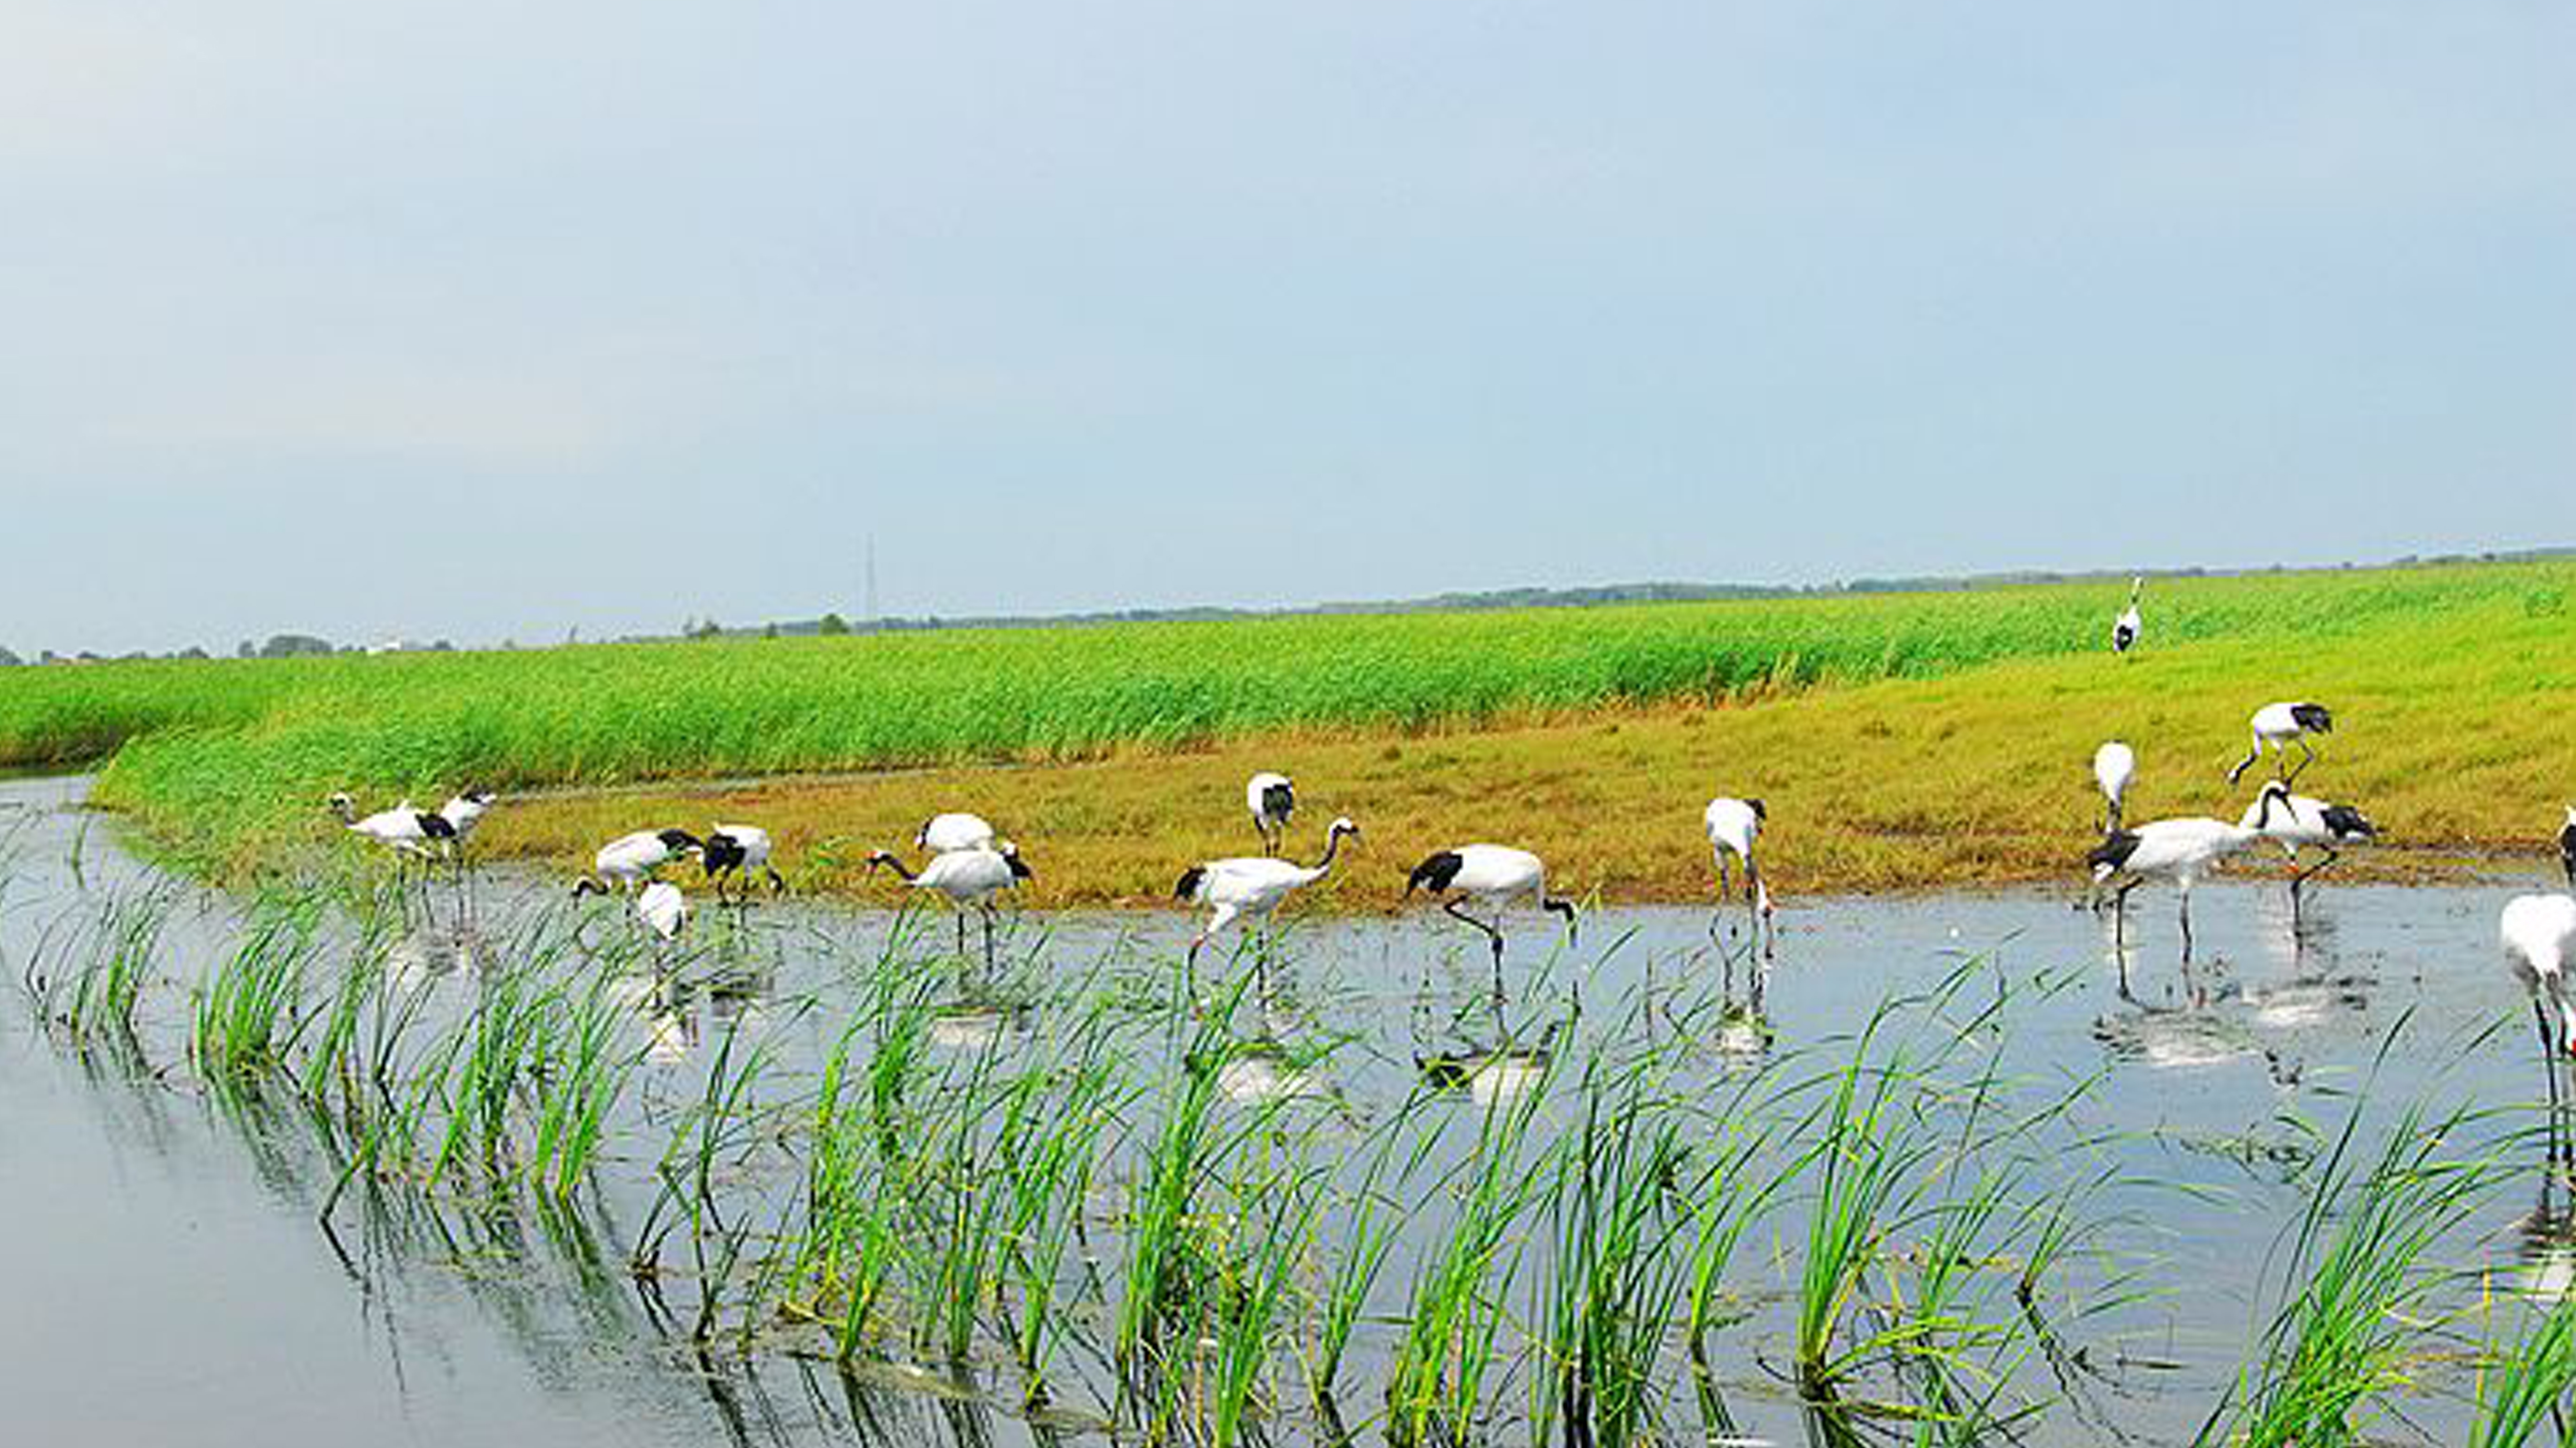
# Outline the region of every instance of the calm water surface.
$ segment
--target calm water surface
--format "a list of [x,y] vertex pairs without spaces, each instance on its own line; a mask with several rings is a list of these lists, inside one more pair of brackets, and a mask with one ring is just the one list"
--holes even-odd
[[[989,1402],[908,1391],[784,1355],[703,1365],[657,1322],[624,1270],[644,1197],[619,1191],[584,1209],[591,1232],[553,1235],[527,1221],[385,1223],[337,1213],[333,1232],[316,1225],[333,1169],[292,1121],[247,1117],[170,1078],[133,1078],[85,1060],[39,1031],[16,986],[87,901],[152,882],[110,829],[72,808],[76,781],[0,780],[0,832],[15,860],[0,910],[0,1386],[17,1442],[344,1444],[1019,1442],[1041,1434]],[[2493,926],[2502,900],[2532,880],[2486,888],[2335,888],[2330,882],[2294,932],[2277,882],[2206,886],[2198,896],[2199,962],[2179,964],[2170,895],[2141,890],[2124,957],[2069,891],[1789,901],[1765,1004],[1772,1052],[1831,1051],[1885,995],[1938,981],[1969,955],[1993,960],[2017,991],[2006,1069],[2035,1092],[2098,1082],[2075,1129],[2106,1154],[2101,1210],[2157,1292],[2089,1326],[2087,1365],[2097,1373],[2027,1441],[2098,1442],[2105,1418],[2142,1441],[2187,1442],[2259,1330],[2260,1273],[2307,1196],[2298,1168],[2367,1082],[2371,1100],[2524,1103],[2538,1096],[2526,1005],[2499,965]],[[1296,924],[1282,950],[1267,1015],[1281,1033],[1348,1038],[1312,1075],[1277,1067],[1357,1108],[1401,1098],[1423,1060],[1472,1057],[1583,1015],[1655,1030],[1657,991],[1705,996],[1720,973],[1703,910],[1602,909],[1584,919],[1581,950],[1557,955],[1546,925],[1524,921],[1513,938],[1508,997],[1496,1005],[1479,941],[1435,918],[1317,920]],[[765,904],[731,928],[701,920],[689,948],[700,962],[731,950],[750,963],[638,1022],[652,1049],[639,1083],[646,1104],[684,1099],[727,1022],[773,1010],[783,1040],[828,1041],[836,959],[870,952],[896,924],[882,912]],[[1719,1378],[1747,1441],[1809,1442],[1813,1430],[1780,1378],[1790,1229],[1769,1226],[1738,1254],[1761,1306]],[[1189,924],[1178,916],[1017,919],[1011,946],[1060,973],[1129,971],[1140,980],[1172,960]],[[2460,1248],[2464,1266],[2534,1270],[2530,1217],[2540,1184],[2499,1193]],[[213,958],[235,906],[193,890],[164,942],[174,975]],[[1715,1080],[1764,1046],[1743,1019],[1693,1046]],[[486,880],[477,906],[488,925],[557,891]],[[2451,1441],[2461,1408],[2438,1393],[2415,1406],[2424,1441]],[[1682,1394],[1674,1437],[1702,1427]]]

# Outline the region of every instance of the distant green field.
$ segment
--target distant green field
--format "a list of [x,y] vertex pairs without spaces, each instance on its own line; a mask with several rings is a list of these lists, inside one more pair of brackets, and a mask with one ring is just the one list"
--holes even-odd
[[[1501,612],[1320,617],[561,648],[527,652],[100,665],[0,670],[0,766],[107,762],[98,795],[183,854],[227,855],[343,787],[372,802],[405,793],[425,800],[470,783],[501,789],[988,761],[1083,759],[1123,749],[1170,750],[1279,731],[1427,731],[1633,704],[1732,698],[1897,677],[1930,677],[2001,660],[2101,650],[2126,587],[2100,583],[1917,594]],[[2151,584],[2147,650],[2206,640],[2320,638],[2391,621],[2494,608],[2557,612],[2576,577],[2576,564],[2551,562],[2283,574]]]

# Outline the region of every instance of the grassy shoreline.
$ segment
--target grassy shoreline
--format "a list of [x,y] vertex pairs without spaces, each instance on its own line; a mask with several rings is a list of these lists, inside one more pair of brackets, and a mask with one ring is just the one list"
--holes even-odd
[[[518,798],[486,823],[485,854],[578,870],[599,841],[643,824],[702,827],[727,814],[774,829],[784,869],[806,889],[865,890],[858,862],[940,808],[976,808],[1023,841],[1039,868],[1036,904],[1149,904],[1191,860],[1257,849],[1240,804],[1242,778],[1259,767],[1296,775],[1304,804],[1293,852],[1309,854],[1336,812],[1361,821],[1369,842],[1350,875],[1317,894],[1326,908],[1365,909],[1391,902],[1404,867],[1430,849],[1480,838],[1522,844],[1548,858],[1557,888],[1622,900],[1700,900],[1710,891],[1698,811],[1710,794],[1760,795],[1771,804],[1767,870],[1784,894],[2065,880],[2098,818],[2087,761],[2102,738],[2127,738],[2142,756],[2130,817],[2241,813],[2254,786],[2224,787],[2253,708],[2281,697],[2321,698],[2340,724],[2301,791],[2361,806],[2388,831],[2392,848],[2348,854],[2345,878],[2454,877],[2458,855],[2538,858],[2576,776],[2576,641],[2563,610],[2576,565],[2516,563],[2172,581],[2149,591],[2147,645],[2125,662],[2101,646],[2122,591],[2089,584],[1830,600],[1086,628],[880,639],[585,648],[502,655],[16,671],[0,682],[0,759],[32,762],[63,740],[129,727],[96,793],[167,857],[216,878],[244,879],[346,854],[317,802],[342,787],[374,805],[479,784],[514,792],[642,785],[642,793]],[[707,797],[695,780],[755,779]]]

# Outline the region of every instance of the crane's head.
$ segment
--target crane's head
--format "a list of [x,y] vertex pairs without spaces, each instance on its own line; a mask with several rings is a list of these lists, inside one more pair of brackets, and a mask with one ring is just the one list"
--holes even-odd
[[1023,859],[1015,842],[1004,840],[999,843],[997,851],[1004,860],[1015,880],[1027,880],[1035,878],[1033,870]]
[[[354,800],[346,791],[332,793],[326,801],[326,809],[343,823],[354,823],[357,816]],[[2571,819],[2576,821],[2576,810],[2571,810]]]
[[657,832],[657,836],[664,846],[675,855],[684,855],[703,851],[704,845],[697,837],[684,830],[676,828],[666,828]]
[[1756,797],[1749,797],[1744,801],[1757,819],[1767,823],[1767,809],[1763,799]]
[[1347,816],[1335,817],[1328,828],[1328,837],[1335,836],[1359,837],[1362,833],[1359,826]]

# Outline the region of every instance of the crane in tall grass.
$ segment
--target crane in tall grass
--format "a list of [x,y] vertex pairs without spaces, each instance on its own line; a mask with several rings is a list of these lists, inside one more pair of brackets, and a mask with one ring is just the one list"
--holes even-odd
[[2133,577],[2132,590],[2126,607],[2116,620],[2112,632],[2112,644],[2115,655],[2124,657],[2138,641],[2142,632],[2142,619],[2139,606],[2143,585],[2143,576]]
[[[1195,960],[1209,939],[1240,918],[1266,924],[1278,907],[1299,890],[1328,876],[1345,838],[1360,838],[1360,828],[1347,817],[1337,817],[1328,827],[1325,848],[1313,866],[1306,866],[1274,856],[1223,858],[1192,865],[1179,876],[1174,891],[1174,899],[1209,909],[1209,917],[1191,940],[1185,960],[1185,971],[1194,970]],[[1262,952],[1256,955],[1256,970],[1267,974]],[[1266,991],[1266,979],[1255,984]]]
[[2202,816],[2152,821],[2133,830],[2114,830],[2086,856],[2097,900],[2103,887],[2118,881],[2111,903],[2115,921],[2114,950],[2125,946],[2125,899],[2130,892],[2150,880],[2168,880],[2177,890],[2183,959],[2189,960],[2193,946],[2189,904],[2191,891],[2198,878],[2232,856],[2258,845],[2265,837],[2253,830]]
[[[2294,926],[2300,915],[2302,885],[2334,864],[2345,846],[2377,840],[2377,829],[2358,809],[2292,793],[2288,784],[2277,780],[2265,783],[2256,803],[2247,810],[2240,824],[2281,845],[2291,864],[2290,889]],[[2323,849],[2323,859],[2304,869],[2298,865],[2302,849],[2311,847]]]
[[[1496,997],[1503,994],[1502,964],[1505,945],[1500,923],[1506,909],[1524,902],[1565,919],[1568,942],[1574,940],[1578,914],[1574,903],[1547,892],[1544,864],[1536,854],[1515,847],[1478,843],[1437,851],[1426,858],[1409,873],[1405,893],[1407,899],[1418,889],[1441,902],[1444,913],[1483,932],[1490,944]],[[1481,908],[1492,920],[1479,919],[1474,911]]]
[[1752,940],[1770,953],[1765,930],[1772,913],[1771,901],[1756,860],[1756,847],[1768,814],[1763,799],[1720,796],[1711,800],[1704,809],[1703,823],[1720,879],[1720,908],[1711,918],[1710,933],[1716,935],[1725,899],[1732,894],[1730,862],[1741,862],[1746,878],[1745,895]]
[[359,816],[353,798],[346,792],[334,792],[327,801],[327,807],[349,832],[373,842],[393,853],[396,866],[396,890],[403,912],[408,916],[409,870],[415,861],[426,871],[434,868],[441,850],[451,846],[456,836],[454,826],[441,813],[421,811],[407,798],[393,808]]
[[995,963],[996,896],[1035,875],[1013,842],[1001,841],[994,845],[950,850],[936,854],[916,873],[889,851],[876,850],[868,858],[868,869],[889,868],[913,888],[937,893],[948,901],[956,915],[957,953],[962,960],[966,956],[965,925],[966,911],[972,909],[982,917],[985,961],[989,971]]
[[1296,806],[1293,782],[1286,775],[1265,771],[1252,774],[1246,786],[1246,803],[1262,841],[1264,856],[1276,856],[1284,846],[1285,833]]
[[2135,776],[2136,757],[2133,749],[2124,742],[2112,740],[2098,747],[2093,758],[2093,775],[2106,803],[2103,830],[2107,835],[2121,828],[2126,794]]
[[[2308,736],[2331,734],[2334,724],[2330,711],[2323,705],[2305,701],[2284,701],[2264,706],[2251,717],[2252,746],[2248,755],[2230,770],[2226,779],[2233,786],[2267,749],[2274,753],[2282,781],[2294,783],[2299,773],[2317,757]],[[2301,749],[2304,757],[2297,768],[2287,768],[2286,748],[2295,742]]]
[[2499,918],[2499,937],[2510,972],[2530,996],[2535,1014],[2548,1091],[2550,1160],[2576,1162],[2576,1143],[2567,1143],[2560,1127],[2563,1104],[2558,1062],[2562,1054],[2576,1057],[2576,1014],[2571,1014],[2564,971],[2571,951],[2576,949],[2576,898],[2566,894],[2525,894],[2507,901]]

